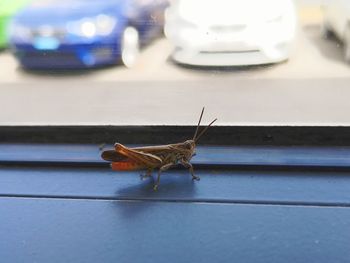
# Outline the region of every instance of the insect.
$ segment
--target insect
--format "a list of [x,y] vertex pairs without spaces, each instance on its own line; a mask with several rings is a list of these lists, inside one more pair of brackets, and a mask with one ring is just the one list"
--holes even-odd
[[193,180],[200,180],[200,178],[194,174],[194,170],[192,165],[190,162],[191,158],[195,155],[195,147],[199,139],[217,119],[215,119],[203,130],[198,134],[200,125],[204,111],[204,106],[203,108],[193,138],[184,142],[166,145],[141,147],[129,148],[119,143],[115,143],[114,150],[109,150],[103,151],[101,157],[105,160],[111,162],[111,166],[112,170],[124,171],[133,170],[146,170],[146,174],[141,174],[141,179],[151,176],[154,169],[158,168],[158,176],[155,184],[154,185],[154,190],[156,191],[160,183],[160,179],[161,173],[180,163],[190,171]]

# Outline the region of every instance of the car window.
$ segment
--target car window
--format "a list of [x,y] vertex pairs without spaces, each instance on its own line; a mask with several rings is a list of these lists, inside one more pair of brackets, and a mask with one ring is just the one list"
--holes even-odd
[[350,74],[350,9],[348,1],[296,0],[168,0],[146,1],[110,0],[100,1],[78,0],[66,2],[47,0],[3,0],[0,5],[0,125],[195,125],[202,106],[207,107],[203,122],[208,122],[215,117],[219,119],[216,125],[281,125],[336,126],[349,124],[348,82]]

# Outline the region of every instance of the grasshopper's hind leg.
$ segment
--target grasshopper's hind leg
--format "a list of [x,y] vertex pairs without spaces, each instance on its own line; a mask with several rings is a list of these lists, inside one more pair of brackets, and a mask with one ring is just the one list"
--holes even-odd
[[191,163],[185,160],[181,160],[181,164],[185,167],[190,169],[189,170],[192,176],[192,179],[195,180],[199,181],[200,179],[200,177],[195,175],[194,172],[194,171],[193,167]]
[[147,169],[147,171],[143,174],[142,172],[140,175],[140,179],[143,180],[144,179],[152,176],[152,173],[153,169],[149,169],[151,168]]

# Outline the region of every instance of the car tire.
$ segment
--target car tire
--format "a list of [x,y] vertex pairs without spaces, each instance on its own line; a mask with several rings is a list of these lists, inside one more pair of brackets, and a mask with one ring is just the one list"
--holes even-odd
[[349,65],[350,63],[350,23],[346,28],[344,36],[344,56],[345,60]]
[[329,39],[333,37],[333,33],[328,24],[329,23],[323,22],[322,26],[321,27],[321,33],[323,38],[325,39]]
[[125,66],[130,68],[131,67],[135,64],[140,52],[140,45],[139,34],[136,28],[131,26],[129,26],[124,29],[122,36],[121,45],[121,57],[122,61]]

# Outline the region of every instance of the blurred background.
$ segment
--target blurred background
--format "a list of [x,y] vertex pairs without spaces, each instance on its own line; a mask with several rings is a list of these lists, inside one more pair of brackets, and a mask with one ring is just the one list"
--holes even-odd
[[221,125],[271,124],[346,125],[350,124],[348,103],[350,70],[350,2],[345,0],[171,0],[106,0],[102,1],[84,0],[0,0],[0,125],[53,124],[194,124],[201,107],[208,106],[213,114],[221,119]]

